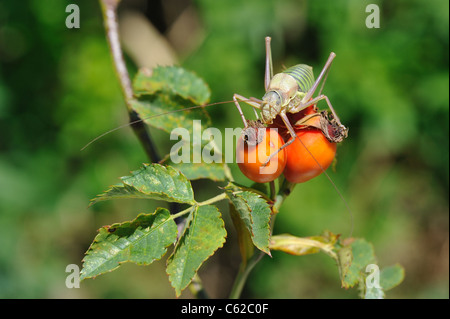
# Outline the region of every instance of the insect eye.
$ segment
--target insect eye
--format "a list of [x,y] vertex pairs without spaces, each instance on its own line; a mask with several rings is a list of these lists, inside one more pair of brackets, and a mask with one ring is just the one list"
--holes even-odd
[[271,106],[275,106],[279,107],[282,104],[281,97],[276,91],[268,91],[263,97],[263,101],[270,105]]

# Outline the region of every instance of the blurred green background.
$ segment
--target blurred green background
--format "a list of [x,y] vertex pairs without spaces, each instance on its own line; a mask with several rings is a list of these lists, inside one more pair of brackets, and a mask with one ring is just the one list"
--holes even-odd
[[[349,137],[339,148],[336,168],[328,172],[353,210],[354,237],[362,237],[373,243],[380,267],[401,263],[406,271],[405,282],[387,293],[387,298],[449,298],[449,292],[449,2],[444,0],[382,1],[339,0],[331,1],[263,1],[259,0],[195,1],[167,0],[162,1],[123,0],[120,9],[121,33],[131,75],[140,66],[152,67],[158,64],[179,64],[203,77],[212,90],[212,102],[231,100],[233,93],[260,98],[263,94],[264,58],[264,36],[271,35],[275,72],[299,62],[312,65],[317,76],[331,50],[337,54],[324,89],[344,124],[350,128]],[[98,228],[104,225],[132,219],[140,212],[150,212],[164,203],[141,201],[112,201],[87,208],[90,199],[148,160],[131,130],[126,128],[110,134],[81,152],[81,147],[100,134],[127,122],[127,115],[104,35],[100,7],[97,1],[77,0],[80,10],[80,29],[69,29],[65,27],[67,1],[0,1],[0,298],[175,298],[161,261],[146,267],[126,264],[116,271],[81,283],[80,289],[68,289],[65,285],[67,264],[79,265]],[[358,291],[340,288],[338,269],[330,258],[321,254],[299,257],[273,252],[273,258],[265,257],[252,272],[242,296],[249,298],[356,298]],[[348,237],[352,218],[327,178],[321,176],[305,184],[299,184],[283,206],[277,218],[274,233],[289,233],[299,236],[317,235],[326,229]],[[236,238],[228,217],[226,204],[220,203],[220,208],[228,222],[228,242],[199,270],[205,286],[211,297],[227,297],[239,263]],[[232,103],[208,108],[215,125],[220,128],[241,126],[240,119]],[[219,193],[218,183],[195,181],[196,199],[202,200]],[[380,29],[366,28],[366,5],[376,3],[380,9]],[[167,134],[151,130],[162,155],[172,146]],[[238,182],[250,184],[233,164],[233,173]],[[191,297],[187,290],[181,297]]]

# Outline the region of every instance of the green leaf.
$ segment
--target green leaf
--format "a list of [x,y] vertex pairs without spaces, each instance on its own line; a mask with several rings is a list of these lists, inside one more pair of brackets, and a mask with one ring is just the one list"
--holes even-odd
[[271,201],[271,200],[268,194],[269,192],[268,183],[254,183],[249,187],[238,183],[234,181],[232,183],[231,181],[227,187],[231,189],[229,190],[240,191],[248,191],[254,193],[255,193],[268,202]]
[[404,277],[404,270],[402,266],[396,265],[385,268],[380,271],[372,244],[363,239],[355,239],[351,238],[343,241],[343,245],[337,248],[337,260],[341,278],[342,287],[346,288],[353,287],[358,284],[360,292],[360,296],[366,299],[383,299],[385,296],[385,291],[392,288],[401,283]]
[[216,181],[224,181],[226,178],[225,170],[230,170],[224,162],[224,159],[220,149],[215,145],[215,141],[210,141],[210,144],[206,145],[203,148],[199,143],[195,146],[185,142],[181,142],[177,143],[179,147],[173,146],[167,163],[171,166],[178,169],[190,180],[203,179],[207,178]]
[[183,235],[179,239],[177,244],[172,254],[168,260],[166,272],[172,285],[175,289],[177,297],[185,287],[189,284],[199,268],[203,263],[207,259],[219,248],[223,246],[227,234],[224,226],[224,222],[219,211],[213,206],[208,205],[197,207],[188,217]]
[[403,281],[404,277],[404,271],[403,267],[397,264],[397,265],[392,266],[384,268],[380,271],[377,265],[373,265],[372,264],[370,268],[366,268],[366,272],[362,279],[360,283],[360,287],[363,293],[363,297],[366,299],[384,299],[385,295],[385,291],[389,290],[398,285]]
[[252,240],[255,246],[262,251],[270,255],[269,245],[270,237],[270,227],[271,209],[265,200],[260,197],[260,195],[248,191],[240,192],[233,192],[234,188],[228,187],[227,195],[235,207],[246,227],[251,235]]
[[147,95],[142,97],[138,100],[133,100],[130,102],[133,109],[146,124],[171,134],[174,129],[179,128],[186,129],[188,134],[181,135],[183,139],[195,137],[194,132],[198,135],[200,134],[199,139],[201,139],[201,129],[197,130],[194,130],[194,120],[198,120],[203,129],[211,126],[211,119],[204,109],[200,108],[196,108],[185,110],[184,109],[193,107],[198,105],[177,95],[169,94],[157,94],[153,95]]
[[152,95],[160,91],[167,93],[178,95],[187,100],[189,100],[198,105],[204,104],[209,102],[210,95],[210,91],[207,85],[203,80],[193,73],[186,70],[180,67],[172,66],[167,66],[165,67],[156,67],[151,71],[147,69],[140,69],[134,79],[133,84],[134,91],[136,96],[148,95]]
[[[351,246],[344,246],[337,251],[337,256],[338,256],[337,260],[339,272],[341,279],[341,283],[342,287],[349,288],[347,287],[351,286],[344,282],[344,278],[347,278],[353,258]],[[356,283],[353,278],[352,285],[356,284]]]
[[187,203],[192,205],[195,204],[194,196],[192,187],[190,183],[183,174],[170,166],[166,167],[159,164],[145,164],[142,168],[133,172],[131,176],[121,177],[122,184],[115,185],[102,194],[91,200],[90,206],[100,201],[115,199],[132,198],[157,199],[172,202]]
[[334,251],[334,246],[337,241],[337,236],[330,233],[328,233],[322,236],[303,237],[303,238],[290,235],[291,234],[284,234],[272,236],[269,247],[272,250],[277,250],[285,252],[289,254],[300,256],[310,254],[317,253],[321,250],[335,259],[338,257]]
[[243,264],[246,264],[249,259],[254,255],[255,247],[252,240],[250,233],[247,228],[236,209],[236,208],[230,200],[229,205],[229,213],[234,226],[237,233],[238,237],[239,248]]
[[368,264],[362,273],[359,285],[360,293],[361,297],[368,299],[384,299],[385,296],[384,291],[380,283],[380,270],[377,264]]
[[182,172],[189,180],[206,179],[210,179],[214,181],[224,181],[225,177],[224,168],[225,170],[224,164],[218,163],[212,163],[208,164],[202,163],[180,163],[178,164],[170,164],[174,167]]
[[[338,252],[339,257],[342,258],[343,257],[344,264],[339,263],[341,267],[341,278],[342,286],[346,288],[352,287],[360,281],[365,273],[366,266],[370,264],[376,264],[376,258],[374,252],[373,245],[365,240],[363,239],[356,239],[348,246],[343,248],[342,252]],[[348,266],[349,254],[351,254],[351,264]]]
[[[188,130],[189,134],[187,138],[194,137],[193,120],[200,120],[203,127],[211,127],[211,121],[206,111],[202,108],[194,108],[208,102],[210,97],[210,92],[208,87],[205,82],[194,74],[183,69],[183,68],[171,66],[172,67],[158,67],[150,71],[146,68],[139,71],[134,80],[133,84],[135,95],[138,99],[131,101],[132,108],[146,124],[170,133],[176,128],[184,128]],[[193,108],[189,110],[180,111],[187,108]],[[184,135],[182,138],[187,139]]]
[[83,260],[83,268],[81,272],[81,279],[92,278],[104,273],[112,271],[120,266],[123,262],[133,262],[139,265],[147,265],[160,258],[167,252],[167,247],[175,241],[177,236],[177,227],[168,210],[159,207],[153,214],[140,214],[135,220],[102,227],[87,252]]
[[405,271],[404,269],[401,265],[397,264],[395,265],[383,268],[380,273],[380,284],[382,288],[383,286],[384,291],[390,290],[391,289],[397,286],[403,281],[405,276]]

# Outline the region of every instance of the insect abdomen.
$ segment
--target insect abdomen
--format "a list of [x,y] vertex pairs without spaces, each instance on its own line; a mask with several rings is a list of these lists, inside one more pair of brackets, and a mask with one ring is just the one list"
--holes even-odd
[[299,89],[299,91],[304,93],[308,92],[314,83],[314,77],[312,69],[312,67],[304,64],[299,64],[289,68],[282,72],[291,75],[296,81],[298,85]]

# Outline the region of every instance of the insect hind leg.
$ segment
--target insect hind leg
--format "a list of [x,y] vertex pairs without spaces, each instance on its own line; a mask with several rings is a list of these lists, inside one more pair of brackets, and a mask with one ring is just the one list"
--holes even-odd
[[348,129],[342,124],[328,97],[325,95],[320,95],[315,98],[311,100],[306,103],[300,103],[294,110],[293,108],[293,113],[296,113],[312,105],[316,104],[321,100],[325,100],[331,112],[332,112],[333,118],[336,122],[342,132],[346,133]]
[[271,44],[270,46],[271,38],[266,36],[265,41],[266,51],[265,70],[265,81],[264,83],[265,87],[265,91],[267,91],[271,80],[273,76],[273,67],[271,49]]
[[278,154],[280,151],[288,146],[293,143],[296,137],[295,131],[294,130],[288,118],[285,113],[280,113],[280,116],[284,123],[288,129],[290,133],[293,138],[289,140],[284,144],[277,150],[270,154],[267,160],[266,161],[262,166],[266,166],[274,156]]
[[322,70],[316,80],[303,99],[303,101],[308,101],[314,94],[319,84],[322,80],[323,79],[324,81],[320,90],[320,95],[328,74],[328,72],[332,62],[336,56],[335,52],[331,52],[329,57],[326,62]]

